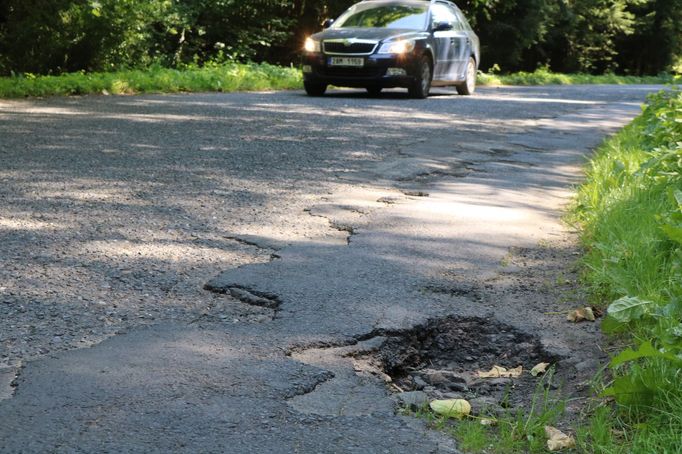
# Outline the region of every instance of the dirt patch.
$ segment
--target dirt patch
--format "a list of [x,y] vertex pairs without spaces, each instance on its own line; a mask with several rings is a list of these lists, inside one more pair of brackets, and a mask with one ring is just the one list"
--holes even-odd
[[[430,399],[451,398],[464,398],[474,401],[479,409],[484,406],[493,411],[505,406],[522,407],[528,403],[538,383],[538,378],[531,376],[530,371],[536,364],[543,362],[555,364],[562,358],[545,350],[539,338],[489,318],[474,318],[448,317],[435,320],[406,331],[385,336],[385,340],[377,351],[359,358],[365,364],[373,364],[374,368],[365,368],[387,381],[394,392],[424,391]],[[495,365],[511,369],[522,365],[524,371],[519,378],[479,378],[477,372],[490,370]]]

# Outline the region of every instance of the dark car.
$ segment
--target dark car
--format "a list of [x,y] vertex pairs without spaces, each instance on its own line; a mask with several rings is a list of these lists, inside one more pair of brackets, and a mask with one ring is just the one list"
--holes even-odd
[[459,94],[470,95],[474,93],[479,59],[479,40],[462,13],[456,5],[448,1],[438,0],[427,1],[411,0],[370,0],[355,4],[334,21],[325,21],[325,30],[307,38],[304,48],[303,61],[304,87],[309,96],[322,96],[329,85],[366,88],[370,94],[378,95],[383,88],[406,87],[411,97],[426,98],[432,86],[455,85]]

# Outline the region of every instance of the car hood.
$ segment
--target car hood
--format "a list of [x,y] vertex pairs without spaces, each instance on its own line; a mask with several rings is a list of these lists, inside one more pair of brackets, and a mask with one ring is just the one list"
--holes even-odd
[[372,28],[344,28],[340,29],[327,29],[312,36],[313,39],[318,40],[341,39],[362,39],[382,41],[392,39],[411,39],[428,36],[428,34],[424,32],[414,30],[406,29]]

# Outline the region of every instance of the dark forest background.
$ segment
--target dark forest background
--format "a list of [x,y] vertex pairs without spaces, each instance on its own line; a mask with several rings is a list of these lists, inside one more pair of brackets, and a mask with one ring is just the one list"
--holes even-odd
[[[170,67],[228,61],[264,61],[284,64],[295,63],[305,36],[319,30],[323,19],[339,15],[354,0],[95,0],[0,0],[0,76],[16,73],[54,74],[77,71],[103,71],[126,68],[140,68],[155,64]],[[657,74],[679,65],[682,57],[682,0],[461,0],[456,3],[465,13],[481,39],[482,51],[481,70],[498,69],[503,72],[530,71],[542,66],[557,72],[615,73],[639,75]]]

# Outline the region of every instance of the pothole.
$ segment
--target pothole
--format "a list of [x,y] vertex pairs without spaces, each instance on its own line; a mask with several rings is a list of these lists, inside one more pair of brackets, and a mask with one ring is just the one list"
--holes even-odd
[[258,291],[239,285],[231,285],[224,287],[215,287],[209,283],[204,286],[204,289],[219,294],[228,294],[243,303],[254,306],[264,307],[270,309],[277,310],[282,302],[277,295],[271,293]]
[[[497,411],[505,407],[523,407],[530,401],[538,383],[538,378],[530,375],[529,371],[540,362],[554,364],[562,358],[545,351],[539,338],[493,319],[450,317],[431,321],[425,324],[406,331],[388,334],[380,347],[372,353],[356,356],[364,363],[370,365],[367,371],[384,378],[393,392],[397,393],[406,405],[442,398],[463,398],[471,401],[475,411]],[[479,378],[477,372],[490,370],[494,365],[511,369],[522,365],[524,373],[518,378]]]

